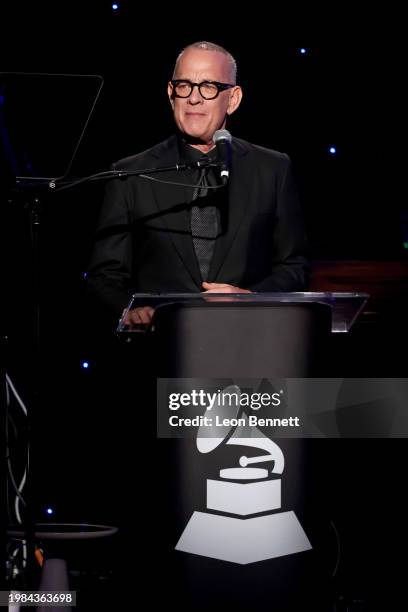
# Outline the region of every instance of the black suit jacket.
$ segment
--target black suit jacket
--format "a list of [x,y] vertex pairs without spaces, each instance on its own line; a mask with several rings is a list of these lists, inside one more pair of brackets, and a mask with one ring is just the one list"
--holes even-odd
[[[190,208],[193,190],[187,185],[195,183],[190,171],[178,172],[172,171],[153,175],[161,180],[181,182],[187,186],[172,186],[137,177],[111,180],[107,186],[105,198],[100,216],[94,248],[87,277],[90,290],[116,314],[120,315],[133,292],[200,292],[202,280],[192,241],[190,225]],[[230,284],[255,291],[302,291],[307,287],[308,273],[306,238],[290,161],[287,155],[233,138],[231,168],[225,210],[221,211],[222,232],[217,240],[208,280]],[[117,162],[112,168],[127,171],[172,165],[180,162],[177,137],[174,136],[148,150]]]

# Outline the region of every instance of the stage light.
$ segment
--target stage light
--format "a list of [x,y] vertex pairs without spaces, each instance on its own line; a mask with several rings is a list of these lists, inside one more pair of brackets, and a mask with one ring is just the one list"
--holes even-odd
[[86,279],[87,277],[87,272],[84,272],[83,274],[83,278]]
[[335,147],[334,148],[333,146],[329,148],[329,153],[332,154],[336,154],[337,151]]
[[302,48],[299,49],[300,54],[304,54],[303,55],[307,53],[307,49],[302,47]]
[[82,368],[87,369],[89,368],[89,362],[85,361],[81,362],[81,364]]
[[52,515],[54,512],[53,508],[49,507],[46,508],[46,512],[48,515]]
[[119,6],[119,4],[117,3],[113,3],[112,5],[112,9],[114,10],[118,10]]

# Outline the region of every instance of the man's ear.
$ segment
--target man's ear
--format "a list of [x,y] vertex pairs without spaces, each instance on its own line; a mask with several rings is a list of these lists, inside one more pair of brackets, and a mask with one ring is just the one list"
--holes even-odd
[[173,92],[173,88],[170,82],[169,81],[167,88],[167,92],[172,109],[174,110],[174,103]]
[[227,114],[230,115],[237,110],[241,102],[243,95],[242,88],[239,86],[235,86],[235,87],[231,89],[228,108],[227,109]]

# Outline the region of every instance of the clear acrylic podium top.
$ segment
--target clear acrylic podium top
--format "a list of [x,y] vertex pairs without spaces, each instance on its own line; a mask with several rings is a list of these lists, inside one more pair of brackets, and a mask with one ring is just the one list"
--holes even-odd
[[[135,308],[148,305],[157,308],[165,305],[177,303],[193,304],[230,303],[254,305],[264,305],[273,304],[314,302],[329,305],[332,310],[332,333],[348,333],[350,329],[367,302],[369,295],[365,293],[343,292],[301,292],[279,293],[224,294],[188,293],[135,293],[132,297],[126,312]],[[121,320],[117,328],[118,333],[128,333],[146,331],[145,325],[135,329],[129,329]]]

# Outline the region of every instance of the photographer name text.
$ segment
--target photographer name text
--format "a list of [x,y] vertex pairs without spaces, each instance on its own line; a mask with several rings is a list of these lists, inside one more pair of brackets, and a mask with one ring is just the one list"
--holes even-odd
[[173,427],[228,427],[249,426],[254,427],[258,426],[265,427],[300,427],[300,417],[276,418],[260,418],[256,415],[251,415],[240,418],[223,418],[218,416],[210,417],[205,415],[188,418],[173,415],[169,417],[169,425]]

